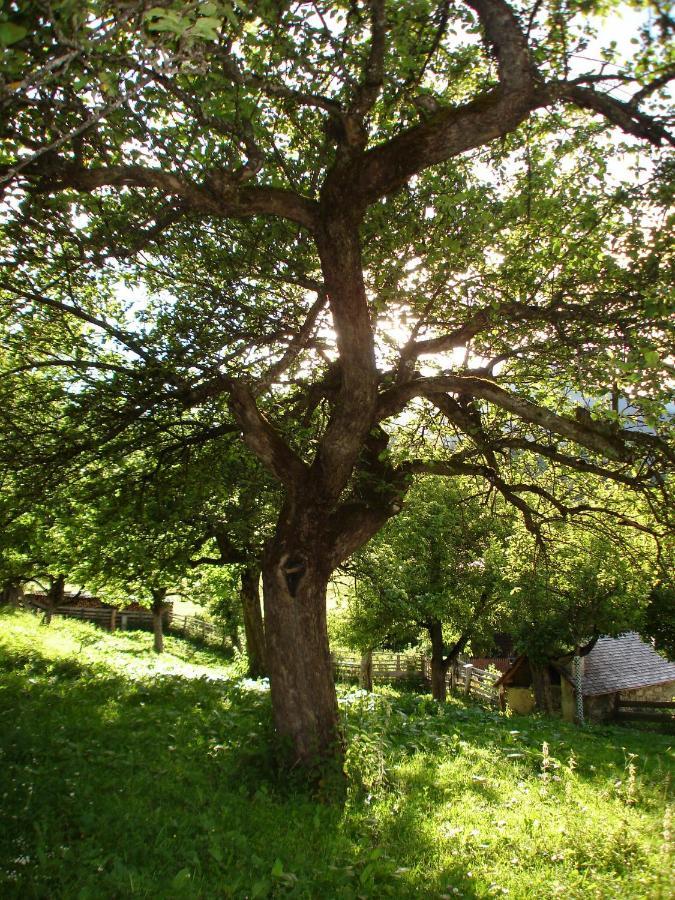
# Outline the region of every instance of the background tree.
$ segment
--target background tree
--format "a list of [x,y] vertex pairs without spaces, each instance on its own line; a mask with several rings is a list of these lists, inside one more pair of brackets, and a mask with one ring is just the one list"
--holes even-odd
[[409,639],[425,631],[431,646],[431,687],[434,700],[446,699],[446,674],[453,662],[474,637],[490,635],[504,591],[500,587],[500,571],[503,564],[503,542],[509,526],[504,511],[495,509],[479,483],[458,479],[444,484],[422,481],[409,490],[404,510],[394,519],[354,558],[350,568],[355,577],[354,591],[349,603],[349,617],[345,630],[351,642],[362,648],[378,646],[384,639]]
[[545,553],[521,530],[510,541],[507,577],[512,584],[504,627],[512,633],[517,651],[527,654],[530,663],[537,706],[545,712],[552,713],[552,702],[548,675],[549,663],[560,658],[589,652],[601,635],[615,635],[640,628],[649,596],[656,559],[653,541],[628,529],[619,534],[598,534],[578,524],[556,524],[550,528]]
[[645,633],[653,638],[657,650],[671,660],[675,659],[675,591],[671,582],[663,581],[655,585],[651,590],[645,612]]
[[[667,389],[667,310],[660,291],[668,276],[664,222],[673,172],[655,149],[644,176],[608,177],[608,160],[616,154],[641,162],[641,146],[668,143],[663,107],[673,69],[667,19],[638,34],[633,59],[615,57],[616,66],[579,60],[594,30],[591,6],[470,0],[460,6],[399,0],[243,7],[225,2],[117,6],[95,1],[31,6],[4,15],[1,176],[7,199],[3,291],[8,317],[2,395],[17,398],[7,425],[8,460],[26,421],[37,439],[22,466],[68,465],[106,443],[122,455],[137,443],[160,445],[177,423],[184,442],[234,429],[284,489],[279,518],[262,560],[268,655],[275,725],[304,765],[339,748],[339,726],[326,631],[325,592],[330,574],[396,514],[413,473],[481,476],[520,510],[533,533],[538,527],[531,482],[510,483],[509,455],[513,450],[658,493],[650,469],[662,469],[668,453],[655,435],[629,428],[610,399],[587,409],[578,396],[629,398],[631,413],[661,432]],[[410,435],[404,412],[411,404],[423,406],[429,431],[449,423],[458,435],[432,458],[391,454],[390,436]],[[54,376],[55,395],[15,390],[41,369]]]
[[105,479],[94,486],[88,481],[80,485],[80,505],[77,525],[78,545],[81,561],[76,570],[80,581],[103,598],[119,606],[134,601],[150,608],[153,615],[154,650],[158,653],[164,652],[163,626],[167,609],[166,596],[186,588],[191,575],[190,555],[196,539],[196,529],[183,519],[184,509],[176,495],[164,493],[162,484],[151,480],[144,481],[146,459],[127,459],[124,468],[108,465]]

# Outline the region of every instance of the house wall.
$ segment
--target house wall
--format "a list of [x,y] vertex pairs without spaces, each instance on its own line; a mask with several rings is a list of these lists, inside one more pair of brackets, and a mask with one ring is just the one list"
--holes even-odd
[[[669,701],[675,699],[675,681],[664,684],[649,686],[631,690],[620,691],[620,696],[622,700],[647,701]],[[608,721],[614,717],[617,693],[587,697],[584,701],[585,713],[590,721],[599,722]]]
[[506,687],[505,692],[507,703],[509,707],[514,713],[525,715],[534,711],[535,705],[535,700],[533,691],[529,688],[525,687]]
[[563,720],[570,722],[574,722],[576,717],[576,704],[575,691],[572,685],[565,679],[561,679],[561,712]]

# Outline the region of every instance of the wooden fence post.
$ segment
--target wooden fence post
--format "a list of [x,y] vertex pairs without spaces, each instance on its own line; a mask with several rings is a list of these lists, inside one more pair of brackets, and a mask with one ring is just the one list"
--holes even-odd
[[473,667],[470,663],[463,666],[464,670],[464,693],[467,697],[470,693],[472,673]]
[[110,621],[110,632],[113,633],[115,632],[117,624],[117,609],[113,608],[111,612]]

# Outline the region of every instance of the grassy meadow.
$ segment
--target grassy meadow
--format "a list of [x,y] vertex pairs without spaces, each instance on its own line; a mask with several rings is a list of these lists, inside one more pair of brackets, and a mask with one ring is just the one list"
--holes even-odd
[[109,635],[85,623],[57,620],[47,629],[29,612],[0,613],[0,898],[322,898],[606,898],[669,898],[673,883],[673,826],[669,810],[673,769],[672,736],[616,727],[577,729],[560,721],[502,715],[456,699],[440,707],[427,697],[383,687],[370,696],[345,685],[338,690],[348,738],[349,787],[346,800],[336,801],[329,782],[313,795],[290,773],[278,770],[266,683],[243,679],[239,663],[168,637],[166,654],[158,659],[150,650],[151,636],[140,632]]

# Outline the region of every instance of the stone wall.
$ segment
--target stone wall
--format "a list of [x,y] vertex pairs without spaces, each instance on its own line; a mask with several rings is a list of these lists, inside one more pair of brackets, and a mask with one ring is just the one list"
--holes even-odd
[[675,682],[669,682],[665,684],[649,686],[629,691],[621,691],[620,695],[622,699],[627,700],[646,701],[650,700],[657,701],[666,701],[675,700]]
[[614,717],[616,698],[616,694],[612,693],[603,695],[584,697],[584,713],[589,722],[602,722],[610,720]]

